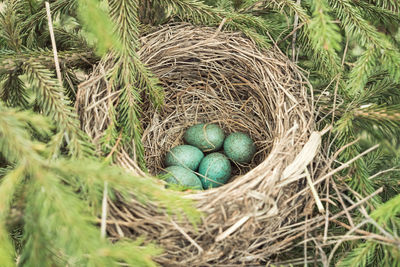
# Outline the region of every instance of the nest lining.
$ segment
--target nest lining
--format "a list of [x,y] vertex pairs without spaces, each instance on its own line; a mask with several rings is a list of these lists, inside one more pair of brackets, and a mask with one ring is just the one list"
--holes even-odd
[[[276,48],[260,51],[254,43],[239,33],[221,32],[213,28],[197,27],[186,24],[167,25],[142,38],[141,58],[160,80],[166,91],[165,106],[158,112],[144,95],[142,123],[144,127],[143,139],[147,164],[151,173],[156,174],[163,168],[164,156],[169,149],[181,143],[184,131],[191,125],[202,122],[212,122],[220,125],[227,134],[236,131],[248,133],[256,142],[257,153],[251,164],[237,165],[231,182],[218,188],[185,195],[195,201],[198,207],[205,215],[203,222],[197,230],[188,222],[176,223],[150,203],[144,204],[134,200],[130,203],[110,203],[112,216],[120,224],[109,225],[108,231],[113,237],[146,235],[152,240],[157,240],[165,250],[164,254],[154,259],[163,265],[169,266],[232,265],[264,263],[275,254],[288,248],[303,224],[296,224],[312,201],[309,195],[295,195],[305,187],[304,166],[294,166],[293,162],[308,141],[314,126],[312,102],[308,93],[307,82],[293,63]],[[88,81],[81,85],[79,101],[82,126],[95,142],[100,139],[109,121],[107,110],[118,100],[118,93],[110,93],[104,73],[108,62],[103,62],[96,67]],[[117,163],[139,174],[143,174],[133,159],[121,148],[118,152]],[[315,154],[306,156],[314,159]]]

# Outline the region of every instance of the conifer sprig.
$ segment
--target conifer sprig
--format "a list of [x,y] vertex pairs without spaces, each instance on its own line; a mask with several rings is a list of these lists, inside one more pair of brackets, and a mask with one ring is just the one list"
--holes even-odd
[[[12,253],[14,249],[9,238],[8,231],[6,231],[6,220],[13,200],[18,187],[20,185],[23,175],[24,170],[24,166],[17,166],[14,170],[10,171],[1,179],[0,184],[0,195],[2,196],[0,199],[0,261],[3,266],[14,266],[14,259],[15,255]],[[2,113],[0,110],[0,114]]]
[[0,99],[9,106],[14,107],[18,106],[23,108],[27,108],[29,103],[28,98],[28,94],[26,91],[25,85],[19,77],[18,73],[14,73],[12,74],[4,75],[4,80],[1,84],[1,75],[0,78]]
[[139,23],[138,14],[138,1],[109,1],[111,18],[112,17],[116,26],[118,25],[116,30],[122,43],[122,49],[119,56],[120,63],[120,67],[126,69],[121,71],[122,72],[133,76],[131,84],[137,87],[139,92],[146,89],[148,95],[156,107],[160,107],[163,103],[163,89],[159,84],[158,79],[153,76],[140,60],[137,51],[139,47],[139,31],[138,27]]
[[[341,45],[342,37],[339,32],[339,27],[333,23],[331,17],[329,16],[330,8],[325,0],[317,0],[313,1],[312,10],[312,17],[306,25],[304,32],[306,36],[306,39],[310,41],[312,49],[310,52],[319,64],[322,71],[329,73],[333,76],[340,72],[340,60],[337,52],[341,50]],[[331,74],[328,70],[332,70]],[[318,38],[314,37],[318,35]]]
[[[28,15],[26,20],[22,24],[22,31],[27,34],[24,39],[27,47],[33,49],[39,47],[40,39],[39,32],[43,32],[38,29],[46,29],[47,17],[45,6],[45,1],[40,1],[40,4],[36,5],[32,7],[32,12]],[[77,10],[77,0],[57,0],[51,3],[51,14],[53,19],[61,14],[70,14]]]
[[[116,108],[118,111],[118,125],[123,125],[124,136],[128,138],[123,140],[125,145],[129,147],[135,158],[142,164],[144,163],[144,150],[141,141],[142,128],[139,120],[141,97],[140,93],[141,89],[138,86],[137,79],[138,71],[135,67],[133,61],[136,56],[135,50],[139,48],[139,36],[137,10],[137,1],[110,1],[110,14],[111,18],[118,27],[117,32],[121,45],[121,49],[119,53],[117,51],[117,63],[114,67],[111,81],[114,91],[120,90],[120,100],[119,104]],[[133,138],[134,142],[130,142],[129,138]],[[112,141],[111,145],[116,142],[116,139]],[[110,127],[116,127],[113,123]]]
[[364,18],[369,21],[374,21],[378,18],[380,22],[381,22],[386,26],[393,26],[400,23],[400,18],[399,13],[392,10],[379,7],[375,2],[375,4],[371,4],[367,2],[361,1],[353,1],[352,5],[353,4],[357,7],[358,7],[360,13],[362,13]]
[[[371,25],[363,18],[358,9],[354,7],[350,1],[346,0],[336,0],[338,1],[329,0],[331,5],[337,16],[341,20],[341,24],[343,28],[347,31],[347,33],[358,38],[358,42],[363,46],[367,44],[371,44],[384,49],[391,48],[391,45],[387,42],[385,42],[386,37],[385,37],[376,30],[376,28]],[[382,41],[382,36],[384,38]]]
[[[47,49],[40,49],[36,50],[24,50],[19,53],[13,51],[7,50],[0,50],[0,75],[16,73],[14,74],[21,75],[21,67],[23,63],[32,60],[36,61],[47,68],[47,69],[52,70],[55,68],[54,61],[53,52]],[[68,51],[62,51],[58,53],[58,58],[61,66],[65,68],[71,68],[69,69],[80,68],[86,68],[92,64],[98,61],[99,59],[92,51],[84,50],[70,50]]]
[[384,9],[390,10],[390,11],[395,13],[399,13],[400,9],[400,3],[396,0],[368,0],[368,2],[377,6]]
[[[131,242],[120,242],[113,244],[100,237],[100,231],[92,222],[99,213],[95,206],[90,205],[83,199],[89,199],[91,194],[93,203],[101,203],[104,181],[108,182],[111,192],[118,191],[129,199],[131,192],[136,192],[142,201],[151,200],[165,207],[172,203],[174,208],[169,210],[173,213],[183,211],[188,213],[193,222],[199,220],[199,214],[192,206],[191,201],[186,200],[180,201],[180,197],[163,188],[149,178],[134,177],[124,170],[90,159],[83,160],[58,159],[51,161],[44,159],[47,154],[46,146],[31,139],[28,128],[36,123],[45,132],[49,133],[49,126],[43,117],[27,112],[18,112],[0,105],[0,153],[8,162],[13,162],[15,166],[1,179],[0,192],[5,194],[0,201],[0,240],[5,241],[0,244],[0,258],[4,260],[2,264],[7,263],[13,266],[13,254],[5,230],[5,219],[11,204],[17,196],[13,193],[22,181],[26,183],[24,219],[24,237],[25,243],[20,260],[20,264],[30,266],[63,266],[67,265],[102,266],[119,266],[120,262],[124,262],[133,266],[155,266],[151,260],[151,256],[161,251],[152,245],[143,246],[141,241]],[[74,193],[76,189],[80,189],[80,195]],[[89,192],[83,188],[90,188]]]
[[23,67],[28,76],[29,80],[36,92],[38,102],[45,113],[53,118],[58,125],[60,131],[65,132],[66,136],[65,137],[70,154],[77,157],[87,156],[93,154],[90,146],[85,139],[85,136],[79,127],[77,117],[64,94],[64,91],[61,86],[48,69],[35,60],[30,60],[25,62]]
[[378,52],[375,46],[368,44],[365,50],[355,63],[354,67],[350,71],[348,76],[347,89],[350,95],[355,95],[360,94],[364,88],[367,82],[369,77],[374,74],[375,69],[378,62]]
[[196,25],[218,26],[223,20],[225,17],[226,21],[225,24],[228,29],[233,30],[240,31],[257,43],[260,47],[269,47],[269,43],[272,41],[267,36],[269,24],[265,21],[250,14],[242,14],[219,9],[211,7],[196,0],[156,0],[155,2],[161,7],[167,10],[172,9],[171,13],[183,21],[188,21]]
[[306,22],[306,23],[310,20],[310,16],[308,15],[306,10],[300,5],[295,2],[297,1],[283,0],[274,0],[272,1],[261,1],[264,3],[265,7],[269,7],[271,5],[275,10],[280,11],[285,11],[288,16],[296,14],[299,17],[300,21]]

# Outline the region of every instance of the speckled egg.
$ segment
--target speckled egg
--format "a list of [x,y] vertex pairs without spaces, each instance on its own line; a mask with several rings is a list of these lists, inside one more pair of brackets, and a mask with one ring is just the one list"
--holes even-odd
[[200,164],[199,169],[199,177],[203,185],[204,190],[205,189],[218,187],[224,184],[229,180],[231,173],[231,165],[229,159],[224,155],[220,153],[216,152],[208,155],[204,157]]
[[180,145],[173,148],[166,154],[165,163],[166,166],[180,166],[188,168],[192,170],[197,170],[201,160],[203,159],[204,155],[202,151],[196,147],[189,145]]
[[227,156],[232,160],[239,163],[250,163],[256,151],[256,148],[253,141],[246,133],[236,132],[231,134],[225,139],[224,144],[224,151]]
[[201,190],[203,189],[202,184],[198,176],[192,171],[186,168],[179,166],[169,166],[171,167],[167,167],[163,173],[166,182],[171,184],[175,184],[194,189]]
[[184,137],[185,142],[189,144],[197,147],[204,152],[210,152],[219,150],[222,146],[225,138],[225,135],[222,129],[218,125],[214,124],[206,124],[202,123],[202,124],[193,125],[185,132]]

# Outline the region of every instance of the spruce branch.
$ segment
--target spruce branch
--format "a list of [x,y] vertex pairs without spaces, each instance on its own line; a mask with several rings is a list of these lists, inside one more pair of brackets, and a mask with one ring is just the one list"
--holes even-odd
[[9,1],[4,11],[0,15],[0,36],[5,42],[7,47],[16,51],[20,51],[22,44],[22,30],[20,26],[22,19],[17,12],[21,9],[23,1],[14,0],[16,1]]
[[[9,106],[14,107],[18,106],[23,108],[27,108],[28,104],[28,94],[24,84],[19,77],[18,73],[13,73],[6,76],[5,74],[6,78],[4,82],[0,83],[0,99]],[[1,82],[1,77],[0,80]]]
[[386,70],[392,80],[397,82],[398,84],[400,81],[400,69],[398,65],[400,61],[400,53],[399,49],[391,49],[393,50],[387,49],[389,50],[383,50],[379,51],[380,53],[379,63],[381,64],[383,69]]
[[[359,116],[367,118],[370,120],[379,121],[386,121],[386,122],[395,124],[396,123],[400,123],[400,105],[395,105],[389,106],[384,104],[379,106],[375,105],[371,105],[370,107],[365,108],[361,108],[354,110],[354,115]],[[389,127],[392,126],[396,126],[394,125],[388,125]]]
[[23,159],[27,159],[27,162],[39,162],[40,158],[36,151],[43,149],[43,147],[30,141],[30,137],[26,129],[32,125],[37,125],[38,128],[42,128],[42,131],[50,132],[49,125],[38,116],[30,112],[17,112],[12,109],[6,109],[0,104],[0,152],[2,155],[8,162],[15,163]]
[[85,134],[80,129],[76,114],[74,112],[69,102],[65,96],[62,88],[49,70],[38,62],[34,60],[29,60],[24,63],[23,67],[31,83],[37,94],[37,99],[45,113],[49,116],[53,118],[59,127],[59,130],[66,133],[66,139],[70,154],[77,157],[81,157],[85,155],[92,155],[92,150],[86,139]]
[[353,1],[353,5],[357,7],[364,17],[366,19],[369,21],[374,21],[378,18],[381,22],[388,26],[392,26],[393,24],[398,25],[400,22],[400,18],[399,13],[389,9],[383,8],[376,4],[371,4],[367,2],[361,1]]
[[[140,60],[136,52],[139,47],[139,31],[138,27],[139,23],[137,12],[138,12],[138,1],[118,1],[110,0],[109,3],[111,17],[116,26],[116,30],[122,48],[116,52],[117,56],[116,65],[113,71],[113,82],[114,90],[120,90],[120,100],[117,108],[119,116],[118,119],[119,126],[123,125],[124,135],[124,144],[129,146],[133,149],[133,153],[143,167],[144,161],[144,150],[141,140],[142,128],[140,124],[140,114],[141,92],[145,90],[156,107],[162,106],[163,100],[163,89],[158,83],[158,79],[153,76],[147,69]],[[130,142],[133,136],[134,145]],[[116,135],[108,135],[108,137],[116,137]],[[112,144],[116,141],[112,139]]]
[[395,0],[369,0],[367,1],[374,5],[383,9],[386,9],[390,11],[395,13],[399,13],[400,9],[400,5],[399,1]]
[[193,202],[188,199],[182,199],[175,193],[163,188],[163,186],[158,179],[150,177],[139,177],[133,176],[126,171],[116,167],[109,166],[103,163],[85,160],[74,161],[70,160],[60,160],[54,166],[59,176],[63,177],[64,181],[70,184],[75,184],[74,179],[79,178],[81,182],[80,186],[91,196],[91,203],[97,203],[98,207],[102,200],[102,189],[106,181],[111,189],[111,193],[116,191],[125,196],[128,202],[132,192],[142,203],[151,201],[164,208],[171,214],[185,214],[193,223],[197,223],[200,218],[200,214],[197,210],[193,208]]
[[308,15],[306,10],[300,5],[295,2],[296,1],[286,0],[273,0],[271,1],[263,1],[263,2],[266,8],[267,7],[271,6],[271,7],[279,12],[286,11],[287,15],[290,15],[290,13],[295,14],[297,14],[300,20],[306,23],[310,20],[310,16]]
[[[120,41],[114,33],[113,29],[114,25],[112,22],[108,12],[101,7],[99,1],[95,0],[78,0],[78,16],[82,23],[83,27],[87,30],[88,34],[91,38],[96,40],[96,49],[98,54],[103,55],[107,52],[112,49],[116,51],[120,50],[121,46]],[[133,2],[131,1],[121,1],[124,2]]]
[[78,85],[83,81],[77,76],[76,72],[68,68],[66,68],[62,70],[62,75],[63,87],[65,88],[67,97],[73,102],[75,102],[78,89],[77,90]]
[[382,73],[376,76],[371,76],[367,84],[366,88],[363,92],[357,99],[357,105],[367,105],[373,103],[379,105],[383,104],[392,105],[400,104],[400,91],[399,89],[400,85],[394,81],[388,76],[386,72],[382,72]]
[[172,10],[172,13],[183,21],[188,21],[196,25],[218,26],[225,17],[226,21],[226,26],[231,30],[235,30],[243,32],[248,37],[257,43],[261,47],[269,47],[270,40],[263,35],[269,31],[268,24],[264,20],[249,14],[243,14],[217,9],[202,3],[196,0],[155,0],[156,3],[166,10]]
[[344,259],[340,260],[338,266],[343,267],[363,267],[368,266],[372,263],[374,256],[375,251],[377,244],[373,242],[369,241],[366,242],[361,244],[350,252],[348,254]]
[[14,249],[9,237],[9,234],[4,225],[0,223],[0,261],[3,265],[5,267],[12,267],[16,266],[13,253]]
[[347,32],[350,35],[357,37],[359,42],[363,46],[370,44],[383,49],[393,49],[393,47],[387,39],[383,34],[378,32],[376,28],[371,25],[363,18],[358,9],[354,7],[350,1],[346,0],[329,0],[333,10],[341,21],[341,25]]
[[[369,166],[367,160],[362,158],[353,163],[349,171],[350,174],[348,183],[351,188],[362,195],[365,196],[372,194],[376,189],[375,189],[373,181],[369,180]],[[335,135],[335,146],[338,148],[345,147],[349,140],[355,140],[359,137],[356,133],[357,129],[354,126],[354,115],[350,112],[345,114],[336,122],[334,130]],[[340,162],[346,162],[352,158],[360,154],[362,150],[360,144],[354,144],[353,146],[344,150],[339,157]],[[373,203],[379,203],[382,201],[378,195],[373,198]]]
[[22,253],[21,262],[28,266],[43,266],[43,263],[49,266],[55,265],[88,266],[119,266],[120,261],[130,262],[134,266],[144,264],[140,266],[155,266],[149,256],[157,252],[154,247],[142,248],[142,254],[131,252],[139,249],[137,244],[132,243],[111,244],[106,240],[101,238],[97,227],[93,225],[90,217],[83,215],[88,213],[88,207],[76,196],[72,190],[58,181],[55,174],[50,171],[36,169],[31,173],[34,178],[29,188],[25,218],[25,240],[27,241]]
[[[50,70],[54,69],[54,61],[52,51],[45,49],[47,50],[25,50],[20,53],[16,53],[12,51],[6,50],[0,50],[0,75],[7,74],[17,73],[22,66],[24,62],[31,61],[36,61],[45,67]],[[92,51],[82,50],[71,50],[69,51],[59,52],[58,57],[62,68],[86,68],[92,64],[96,63],[99,59]]]
[[[118,88],[122,88],[119,98],[120,103],[116,109],[118,114],[118,126],[123,127],[124,135],[123,143],[131,147],[134,156],[143,167],[144,161],[144,150],[143,145],[141,141],[142,131],[142,127],[140,123],[140,108],[141,98],[135,85],[134,80],[131,80],[131,74],[122,72],[120,77],[118,76],[122,83],[115,81],[114,84],[114,91]],[[132,147],[132,137],[134,145]]]
[[379,32],[375,27],[370,24],[362,17],[361,10],[356,8],[351,1],[345,0],[339,0],[335,1],[329,0],[336,14],[341,21],[342,26],[350,36],[356,37],[359,44],[366,47],[366,50],[356,63],[356,67],[350,72],[350,79],[347,88],[351,95],[356,95],[361,91],[370,75],[371,75],[375,65],[378,64],[380,58],[384,57],[385,58],[384,62],[389,64],[387,68],[395,79],[400,79],[400,72],[396,68],[392,68],[400,58],[400,55],[398,50],[383,33]]
[[[37,47],[38,43],[38,35],[37,37],[38,32],[45,32],[37,29],[42,29],[46,24],[47,16],[44,2],[46,1],[41,1],[40,5],[34,10],[27,20],[22,23],[22,32],[27,33],[26,39],[27,47],[32,48]],[[52,16],[53,18],[58,16],[61,14],[67,14],[74,13],[77,8],[77,0],[57,0],[51,3]]]
[[326,50],[330,54],[332,58],[339,58],[335,51],[339,51],[343,48],[341,46],[342,36],[340,35],[339,28],[336,24],[332,22],[332,18],[329,16],[330,8],[325,0],[314,0],[312,7],[312,19],[308,25],[308,29],[310,32],[310,36],[313,35],[318,36],[318,38],[313,38],[312,41],[314,42],[313,47],[319,47]]
[[[3,266],[15,266],[14,255],[13,254],[14,249],[10,241],[8,232],[6,230],[6,219],[10,209],[13,200],[18,187],[23,179],[24,175],[24,170],[25,166],[18,166],[13,170],[9,171],[5,176],[0,179],[0,195],[2,196],[0,199],[0,261]],[[0,136],[1,139],[1,133]]]
[[[163,104],[164,96],[163,88],[159,85],[159,81],[144,65],[140,60],[136,52],[139,47],[139,28],[138,30],[139,20],[137,15],[138,9],[138,1],[119,1],[109,0],[110,9],[110,13],[115,25],[117,25],[116,29],[120,40],[122,44],[122,49],[119,58],[121,64],[121,68],[129,68],[126,70],[122,70],[122,73],[131,73],[130,75],[134,76],[133,80],[138,81],[134,83],[140,91],[144,88],[155,106],[159,107]],[[133,64],[129,64],[129,62],[133,62]]]
[[325,0],[317,0],[313,2],[312,9],[313,11],[311,20],[305,25],[303,40],[306,39],[310,41],[312,49],[310,52],[312,57],[315,58],[318,63],[321,70],[332,76],[340,72],[340,60],[337,52],[341,50],[341,36],[339,32],[339,28],[336,24],[332,23],[332,19],[329,15],[330,10]]
[[[27,130],[28,125],[33,124],[39,120],[45,121],[42,116],[30,116],[30,112],[18,112],[0,106],[0,151],[7,160],[16,164],[16,168],[8,172],[0,185],[0,193],[4,193],[8,197],[0,199],[0,230],[2,226],[1,220],[8,204],[12,198],[12,188],[20,184],[16,179],[28,178],[26,187],[27,191],[24,235],[25,243],[19,264],[30,266],[82,265],[87,266],[119,266],[120,262],[124,262],[134,266],[155,266],[150,257],[161,251],[151,245],[144,247],[141,240],[134,242],[120,242],[112,244],[100,237],[99,230],[94,224],[94,217],[87,215],[93,213],[92,207],[82,200],[88,197],[85,190],[76,191],[76,189],[90,188],[101,202],[101,187],[104,181],[109,181],[110,189],[119,191],[126,196],[131,192],[137,192],[139,197],[144,201],[150,198],[160,203],[166,207],[179,207],[170,212],[176,212],[184,210],[192,213],[191,218],[199,218],[199,214],[188,200],[181,201],[180,197],[156,184],[152,179],[132,176],[127,171],[88,159],[84,160],[77,160],[65,159],[50,161],[45,160],[42,155],[46,155],[44,144],[33,142]],[[11,257],[5,258],[3,252],[10,253],[9,243],[0,243],[0,257],[9,261]],[[80,187],[72,187],[77,183],[70,183],[76,178]],[[0,231],[0,238],[5,241],[3,231]]]
[[[72,30],[58,27],[55,24],[54,32],[58,50],[59,54],[63,51],[69,51],[73,50],[88,51],[88,52],[93,50],[89,44],[87,39],[83,31],[79,29],[74,29]],[[45,31],[40,37],[44,40],[49,40],[50,36],[49,32]]]
[[373,74],[376,66],[379,54],[375,47],[372,45],[368,45],[366,49],[362,54],[356,61],[354,66],[349,73],[349,77],[347,84],[347,90],[350,95],[354,96],[360,94],[364,88],[367,82],[369,77]]
[[386,225],[392,220],[396,220],[397,217],[400,213],[400,195],[397,195],[388,201],[384,203],[377,207],[378,208],[371,213],[371,218],[372,218],[377,221],[378,225]]

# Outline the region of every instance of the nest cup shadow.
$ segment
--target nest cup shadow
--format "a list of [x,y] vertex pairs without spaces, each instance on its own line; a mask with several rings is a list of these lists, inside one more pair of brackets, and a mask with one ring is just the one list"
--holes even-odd
[[[147,166],[151,174],[159,173],[162,169],[164,156],[172,147],[182,144],[183,132],[191,125],[208,122],[217,124],[228,134],[234,132],[246,132],[257,145],[257,153],[250,164],[243,166],[232,166],[232,181],[220,187],[184,195],[192,200],[204,214],[202,223],[195,228],[190,222],[172,219],[178,223],[171,222],[171,216],[165,214],[153,203],[143,203],[134,198],[128,203],[120,201],[110,206],[110,216],[125,224],[108,224],[109,235],[118,239],[123,232],[125,237],[147,236],[151,240],[155,241],[164,249],[164,253],[154,259],[163,266],[199,266],[220,264],[229,265],[255,265],[265,263],[278,253],[289,250],[293,241],[303,230],[300,219],[304,218],[305,208],[313,202],[305,185],[302,165],[290,165],[308,141],[314,129],[314,117],[306,80],[293,63],[276,48],[261,51],[253,42],[239,33],[218,31],[214,28],[198,27],[186,24],[175,24],[162,27],[142,37],[142,47],[139,52],[141,59],[160,80],[165,90],[165,104],[162,110],[155,109],[147,97],[143,96],[142,112],[143,138]],[[114,59],[110,56],[95,68],[89,80],[81,88],[78,100],[80,104],[79,111],[83,129],[91,136],[95,143],[99,141],[112,120],[109,109],[118,102],[118,95],[108,90],[104,71],[112,68]],[[115,162],[139,175],[145,174],[122,146],[116,153]],[[313,164],[324,167],[324,158],[317,156]],[[312,179],[320,174],[314,170],[310,174]],[[313,159],[315,155],[306,155]]]

